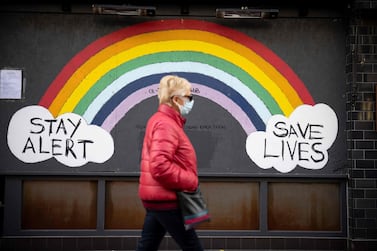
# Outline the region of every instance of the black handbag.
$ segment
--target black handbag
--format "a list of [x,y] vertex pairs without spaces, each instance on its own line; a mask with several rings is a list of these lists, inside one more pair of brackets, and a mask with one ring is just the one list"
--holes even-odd
[[186,230],[193,228],[199,224],[210,220],[210,216],[208,211],[207,204],[206,204],[199,186],[195,192],[187,192],[181,191],[177,193],[180,209],[182,213],[184,224]]

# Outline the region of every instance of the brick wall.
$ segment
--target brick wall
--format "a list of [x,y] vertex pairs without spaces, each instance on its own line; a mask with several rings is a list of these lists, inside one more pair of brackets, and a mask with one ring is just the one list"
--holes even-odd
[[353,4],[351,13],[346,42],[348,54],[346,55],[347,93],[347,123],[348,157],[350,162],[349,205],[349,226],[350,248],[353,250],[377,250],[377,138],[376,109],[377,77],[377,1],[360,1],[356,0]]

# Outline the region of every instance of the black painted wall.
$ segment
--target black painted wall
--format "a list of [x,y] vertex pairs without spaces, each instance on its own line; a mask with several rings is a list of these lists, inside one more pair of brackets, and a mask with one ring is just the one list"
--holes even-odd
[[[1,100],[1,123],[0,130],[2,147],[0,157],[4,164],[0,166],[0,173],[69,173],[114,172],[126,174],[138,174],[141,140],[147,118],[157,109],[157,98],[151,98],[134,107],[111,132],[115,145],[115,152],[109,161],[102,164],[88,164],[80,168],[69,168],[52,159],[43,162],[27,164],[14,157],[7,147],[6,137],[9,120],[16,111],[25,106],[37,104],[53,80],[71,58],[92,42],[109,33],[136,23],[154,19],[163,19],[164,17],[123,18],[116,16],[100,16],[89,13],[81,14],[18,12],[4,12],[0,18],[1,32],[6,35],[0,37],[1,49],[0,66],[21,68],[24,72],[25,84],[24,100]],[[283,12],[282,17],[274,20],[224,20],[213,17],[200,17],[201,19],[218,23],[240,31],[261,42],[285,61],[305,84],[315,103],[326,103],[337,113],[339,128],[337,138],[329,152],[329,161],[324,169],[317,170],[309,170],[302,168],[297,168],[288,175],[302,174],[315,176],[322,175],[344,175],[346,171],[346,160],[345,109],[344,64],[345,45],[344,47],[345,27],[344,19],[339,13],[329,14],[329,17],[293,18]],[[245,151],[246,135],[240,126],[226,110],[209,100],[198,97],[193,111],[188,117],[187,128],[200,128],[188,130],[198,154],[200,172],[207,175],[220,175],[236,173],[247,175],[281,175],[274,169],[265,170],[257,167],[250,159]],[[222,129],[200,129],[213,124],[219,125]]]

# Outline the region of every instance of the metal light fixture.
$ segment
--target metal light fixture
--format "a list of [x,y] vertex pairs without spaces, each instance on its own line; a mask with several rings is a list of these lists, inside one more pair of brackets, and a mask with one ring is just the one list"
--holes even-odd
[[216,18],[233,19],[258,19],[273,18],[277,18],[278,16],[279,10],[277,9],[257,9],[245,7],[242,7],[238,9],[236,8],[222,8],[216,9]]
[[122,5],[100,4],[93,4],[92,7],[93,13],[98,14],[122,15],[125,16],[155,16],[156,12],[156,7],[152,6],[144,6]]

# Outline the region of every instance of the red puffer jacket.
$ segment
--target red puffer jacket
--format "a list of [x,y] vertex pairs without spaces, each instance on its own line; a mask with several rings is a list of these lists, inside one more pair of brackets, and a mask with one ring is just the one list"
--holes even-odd
[[177,202],[176,191],[184,190],[193,191],[198,187],[197,162],[195,151],[189,139],[183,129],[186,119],[181,116],[178,112],[171,107],[165,104],[161,104],[156,112],[149,120],[147,124],[143,145],[141,160],[141,172],[139,182],[139,195],[145,207],[153,209],[171,209],[177,207]]

